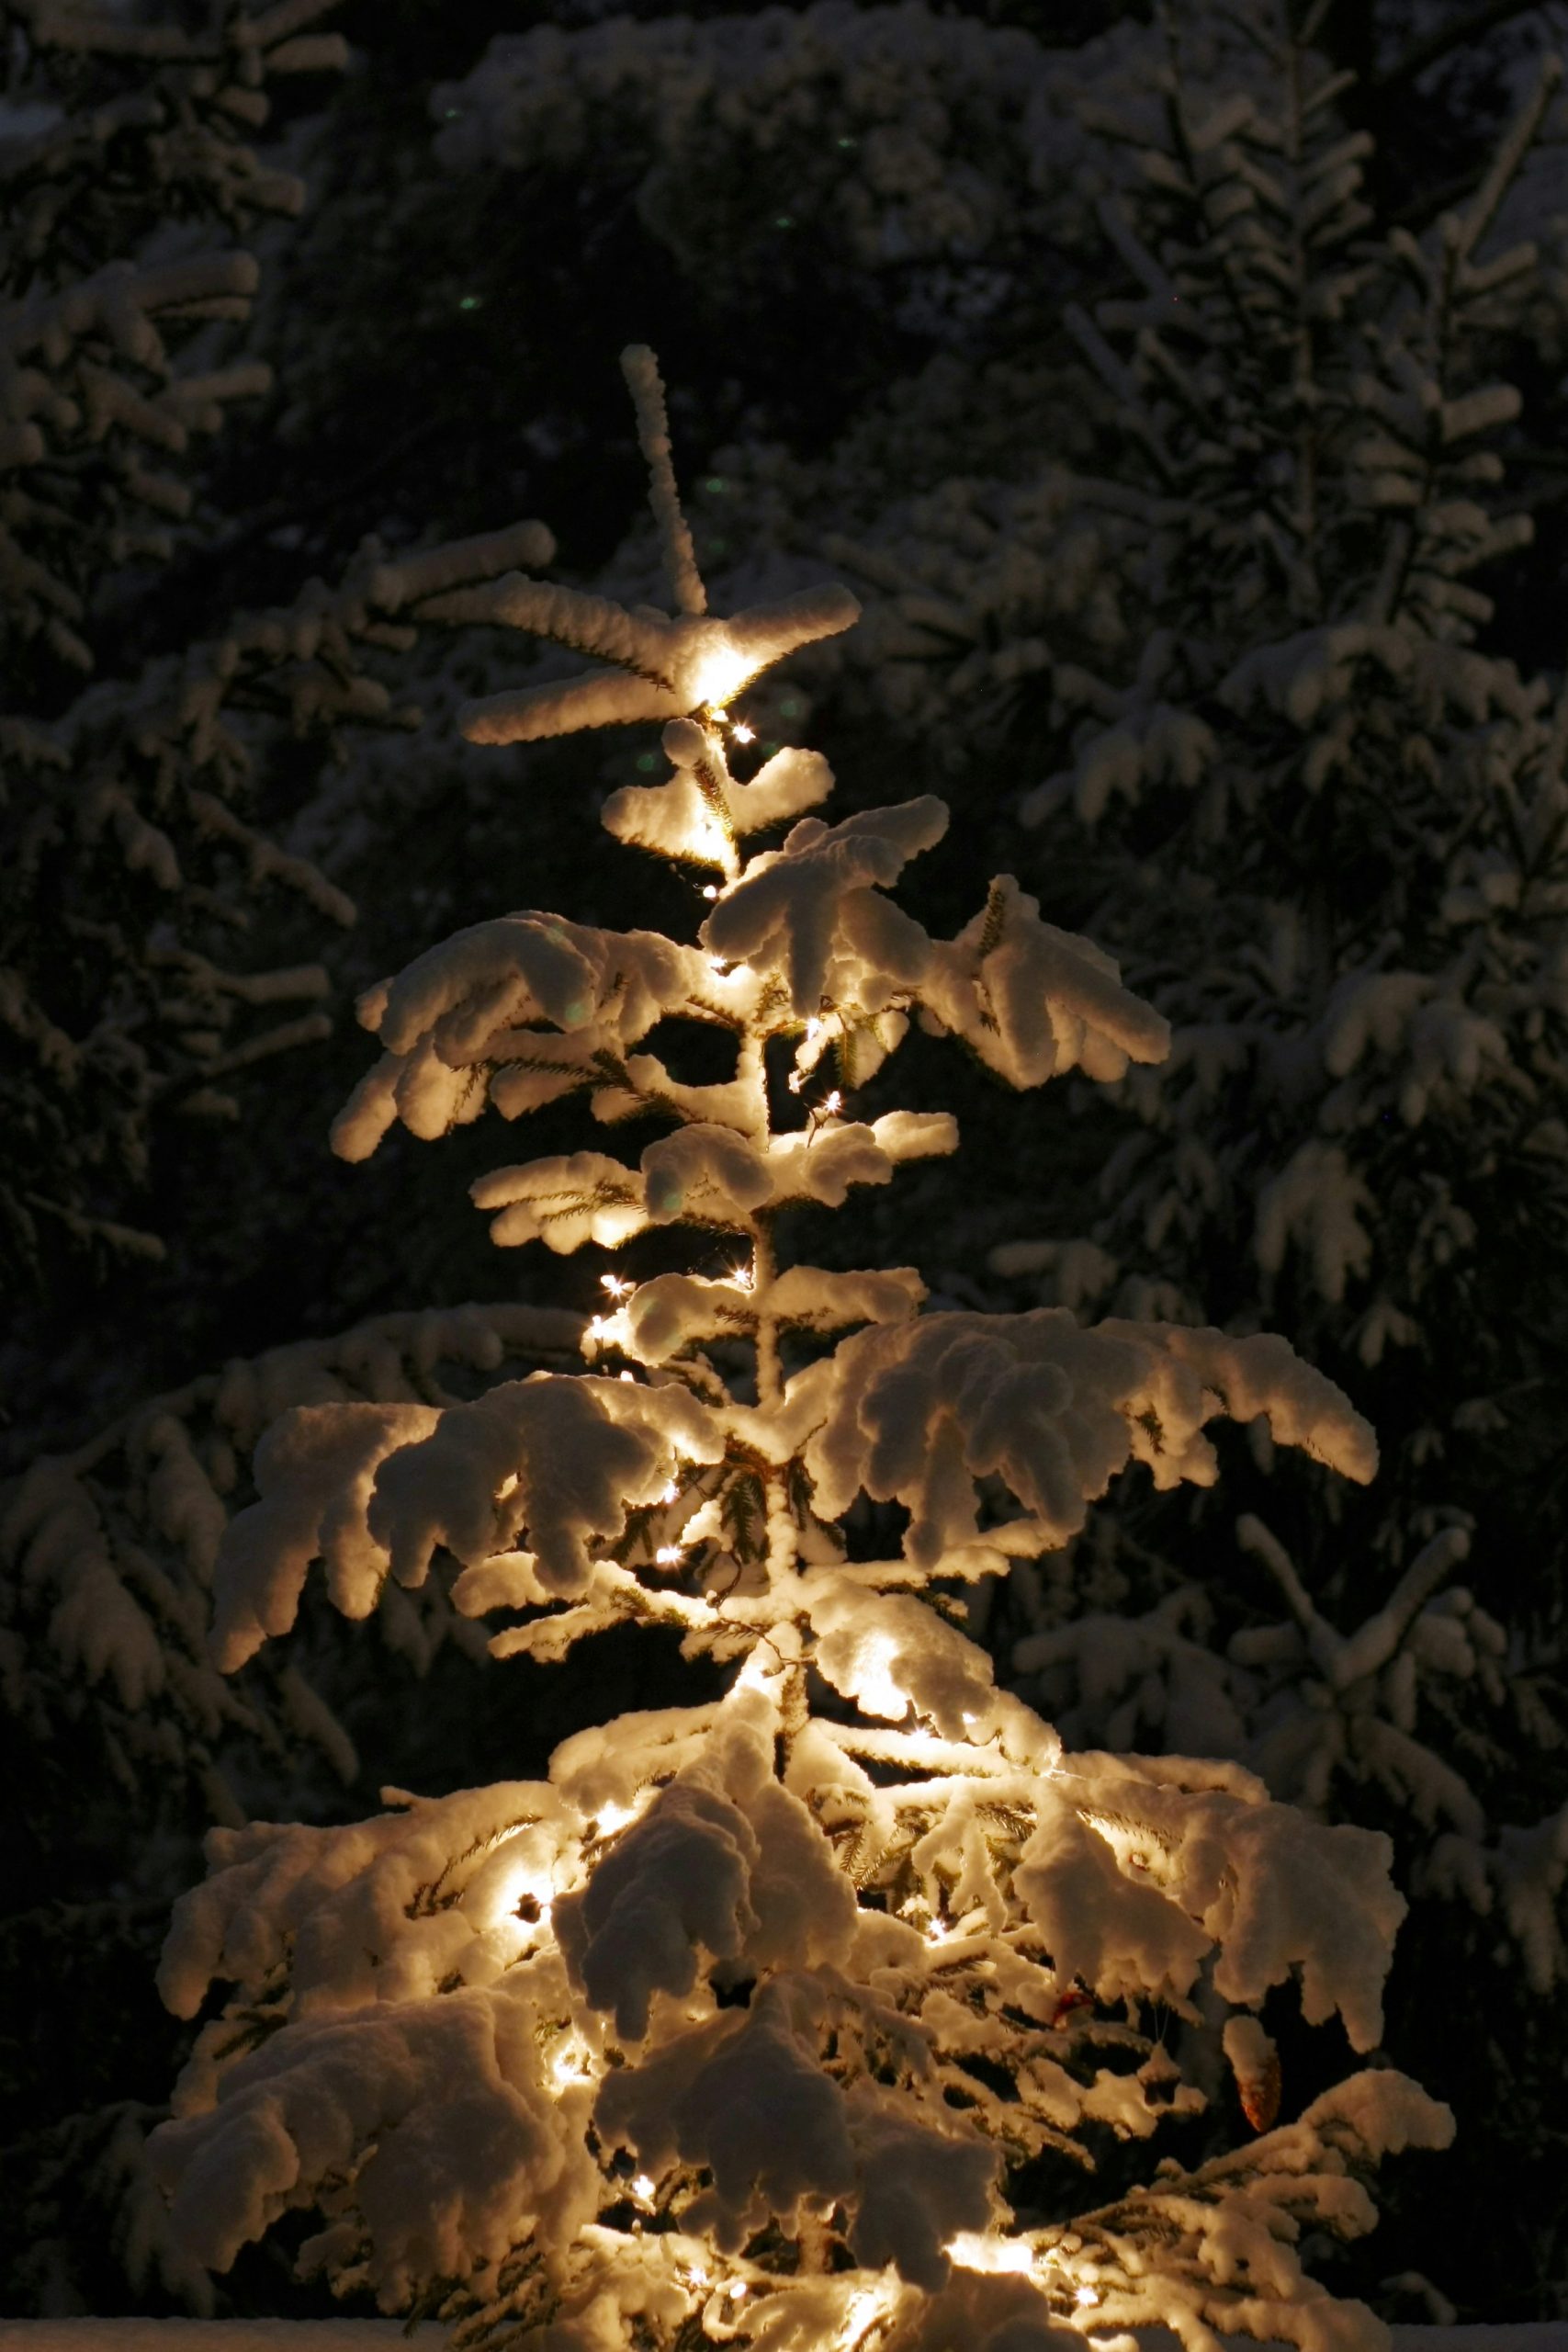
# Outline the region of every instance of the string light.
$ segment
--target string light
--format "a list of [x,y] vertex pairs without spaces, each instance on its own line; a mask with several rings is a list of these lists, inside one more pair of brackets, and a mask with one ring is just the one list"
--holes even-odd
[[555,2054],[551,2062],[551,2073],[556,2085],[562,2089],[591,2078],[588,2053],[581,2044],[574,2041],[568,2041]]
[[1025,2240],[998,2240],[971,2232],[962,2232],[945,2245],[943,2250],[953,2263],[964,2269],[980,2272],[1026,2274],[1035,2269],[1035,2252]]
[[754,740],[755,730],[744,722],[737,721],[732,729],[736,741],[743,744],[749,743]]
[[842,1094],[836,1089],[829,1092],[811,1113],[809,1125],[810,1136],[814,1137],[819,1128],[835,1118],[842,1107]]
[[891,1668],[896,1653],[891,1644],[882,1640],[868,1645],[863,1660],[858,1662],[853,1694],[864,1712],[893,1721],[901,1720],[908,1711],[909,1697],[894,1678]]
[[721,641],[710,647],[698,666],[693,686],[695,702],[703,707],[709,718],[718,723],[727,722],[728,699],[756,673],[757,664],[734,644]]
[[710,884],[704,887],[701,894],[705,900],[712,901],[716,900],[720,894],[718,886]]
[[614,1298],[620,1299],[627,1295],[635,1287],[629,1281],[614,1273],[606,1272],[600,1277],[602,1287]]
[[755,1268],[751,1263],[734,1267],[730,1270],[728,1280],[733,1286],[743,1293],[750,1294],[755,1288]]
[[662,1566],[679,1566],[684,1557],[683,1547],[677,1544],[665,1544],[658,1548],[654,1555],[656,1564]]

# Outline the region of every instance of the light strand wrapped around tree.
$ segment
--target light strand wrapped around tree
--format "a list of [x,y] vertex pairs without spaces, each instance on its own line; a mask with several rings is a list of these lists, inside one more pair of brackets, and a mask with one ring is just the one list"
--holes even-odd
[[[853,599],[825,587],[724,620],[710,616],[676,496],[658,372],[645,350],[626,355],[676,611],[636,611],[522,577],[454,594],[442,618],[502,621],[603,658],[588,673],[470,706],[469,736],[512,743],[611,721],[663,720],[669,777],[607,801],[610,831],[715,878],[696,943],[524,912],[477,923],[362,1001],[385,1052],[338,1124],[337,1148],[363,1158],[395,1118],[430,1136],[493,1105],[508,1117],[582,1091],[599,1121],[659,1123],[638,1159],[590,1150],[501,1168],[473,1187],[501,1242],[615,1248],[652,1228],[723,1237],[705,1271],[607,1275],[581,1375],[543,1372],[454,1404],[326,1402],[285,1413],[257,1451],[258,1501],[230,1525],[217,1562],[217,1662],[231,1670],[290,1628],[313,1563],[340,1611],[365,1617],[388,1579],[418,1589],[444,1550],[465,1615],[502,1617],[491,1650],[548,1661],[610,1626],[678,1627],[685,1654],[734,1668],[719,1697],[626,1715],[567,1739],[543,1779],[419,1799],[346,1828],[263,1824],[211,1833],[209,1879],[182,1900],[164,1959],[164,1997],[186,2017],[224,1984],[152,2152],[184,2245],[217,2269],[290,2208],[321,2212],[301,2265],[485,2337],[547,2346],[1021,2347],[1159,2320],[1207,2352],[1219,2327],[1312,2346],[1384,2341],[1381,2323],[1303,2273],[1303,2230],[1358,2236],[1375,2218],[1363,2177],[1385,2152],[1447,2139],[1448,2113],[1385,2065],[1357,2072],[1283,2125],[1264,2000],[1294,1976],[1308,2022],[1339,2017],[1355,2049],[1371,2050],[1399,1899],[1382,1837],[1307,1821],[1235,1764],[1066,1752],[962,1631],[965,1589],[1067,1541],[1116,1473],[1137,1461],[1163,1486],[1215,1475],[1205,1422],[1226,1412],[1365,1480],[1376,1450],[1345,1397],[1275,1338],[1155,1324],[927,1311],[915,1271],[844,1272],[781,1261],[779,1212],[827,1206],[958,1139],[941,1114],[854,1118],[846,1098],[919,1022],[957,1038],[1015,1088],[1077,1068],[1103,1079],[1165,1050],[1164,1028],[1090,943],[1053,929],[1007,876],[956,939],[934,940],[885,892],[948,820],[931,797],[826,824],[827,763],[789,748],[738,778],[736,697],[774,661],[854,621]],[[1107,2131],[1134,2144],[1219,2091],[1222,2044],[1256,2138],[1185,2173],[1171,2161],[1109,2204],[1060,2192]],[[733,1039],[733,1075],[689,1084],[655,1050],[674,1021]],[[748,852],[751,836],[794,820],[779,849]]]

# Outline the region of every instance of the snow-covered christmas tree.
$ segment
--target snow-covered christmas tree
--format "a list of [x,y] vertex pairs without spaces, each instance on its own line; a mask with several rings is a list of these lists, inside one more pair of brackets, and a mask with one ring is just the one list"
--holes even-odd
[[[640,347],[626,355],[674,610],[636,609],[521,576],[427,600],[430,616],[506,625],[596,657],[587,673],[488,697],[465,714],[471,741],[511,744],[609,723],[661,723],[668,776],[606,800],[609,831],[705,881],[694,941],[524,911],[477,922],[367,995],[360,1014],[384,1049],[334,1131],[344,1157],[365,1158],[395,1119],[432,1138],[492,1107],[508,1118],[583,1094],[596,1120],[653,1136],[623,1159],[592,1148],[500,1167],[472,1187],[500,1244],[617,1252],[579,1373],[541,1372],[448,1404],[329,1401],[286,1412],[256,1451],[257,1502],[231,1523],[215,1564],[217,1662],[232,1670],[291,1628],[313,1565],[345,1616],[439,1576],[466,1617],[499,1619],[491,1652],[549,1661],[609,1627],[671,1628],[716,1670],[715,1697],[590,1725],[557,1748],[547,1776],[428,1800],[388,1790],[386,1814],[345,1828],[261,1824],[211,1834],[209,1880],[182,1899],[164,1960],[164,1997],[186,2017],[223,1986],[152,2152],[183,2245],[216,2269],[291,2209],[321,2214],[302,2265],[484,2337],[550,2346],[1008,2347],[1163,2319],[1202,2352],[1221,2327],[1314,2347],[1382,2341],[1382,2324],[1303,2271],[1303,2233],[1359,2236],[1375,2219],[1365,2177],[1386,2152],[1446,2141],[1448,2114],[1386,2064],[1358,2071],[1280,2124],[1279,2064],[1260,2012],[1293,1981],[1308,2023],[1339,2018],[1353,2049],[1372,2052],[1399,1899],[1381,1836],[1310,1822],[1234,1764],[1067,1751],[963,1630],[972,1593],[1072,1538],[1115,1475],[1137,1462],[1164,1487],[1216,1475],[1205,1423],[1226,1413],[1362,1482],[1375,1470],[1373,1438],[1340,1392],[1277,1339],[1183,1325],[931,1310],[912,1269],[829,1270],[785,1254],[795,1224],[958,1144],[946,1114],[900,1109],[862,1121],[851,1099],[919,1021],[1021,1090],[1072,1069],[1109,1080],[1166,1051],[1165,1026],[1091,943],[1053,928],[1006,876],[954,939],[933,938],[886,893],[949,819],[931,797],[826,823],[827,762],[787,748],[747,773],[746,688],[782,658],[855,620],[845,591],[818,588],[722,619],[710,616],[677,498],[659,374]],[[1229,2104],[1227,2059],[1244,2123],[1194,2165],[1131,2166],[1108,2200],[1082,2182],[1099,2148]],[[720,1074],[679,1075],[676,1046],[696,1025],[728,1057]]]

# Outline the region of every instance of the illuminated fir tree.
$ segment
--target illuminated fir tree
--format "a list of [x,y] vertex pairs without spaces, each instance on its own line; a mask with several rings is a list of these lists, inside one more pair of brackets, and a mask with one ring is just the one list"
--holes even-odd
[[[958,1141],[942,1113],[856,1118],[851,1096],[919,1019],[1021,1090],[1073,1069],[1107,1080],[1165,1052],[1166,1029],[1089,942],[1052,928],[1009,876],[953,940],[934,939],[886,892],[948,823],[934,797],[824,822],[828,763],[788,748],[747,774],[740,696],[774,662],[853,623],[854,600],[829,586],[722,619],[710,616],[674,490],[662,394],[650,353],[626,355],[675,610],[635,610],[519,576],[434,600],[431,616],[502,622],[597,656],[599,667],[469,706],[469,738],[511,744],[611,722],[663,721],[666,780],[615,792],[604,811],[613,834],[711,878],[698,939],[607,931],[532,910],[479,922],[361,1001],[384,1052],[338,1123],[337,1149],[363,1159],[395,1119],[431,1137],[492,1107],[508,1118],[582,1092],[600,1123],[654,1123],[639,1156],[589,1149],[500,1167],[472,1187],[500,1244],[617,1250],[641,1234],[688,1232],[704,1271],[608,1272],[581,1371],[501,1382],[464,1403],[307,1402],[276,1421],[256,1453],[257,1501],[228,1527],[215,1567],[217,1663],[233,1670],[292,1626],[313,1563],[345,1616],[449,1572],[458,1611],[500,1619],[491,1651],[548,1661],[609,1627],[679,1628],[686,1655],[729,1670],[721,1696],[623,1715],[567,1739],[544,1778],[423,1800],[389,1790],[386,1814],[344,1828],[262,1824],[212,1833],[209,1878],[182,1900],[164,1959],[164,1997],[186,2017],[224,1985],[152,2151],[186,2252],[218,2269],[291,2208],[321,2214],[300,2260],[338,2286],[541,2346],[1026,2346],[1065,2331],[1167,2320],[1200,2352],[1221,2327],[1313,2347],[1382,2341],[1381,2324],[1303,2275],[1303,2232],[1359,2235],[1375,2218],[1363,2177],[1385,2152],[1447,2138],[1448,2115],[1386,2065],[1356,2072],[1285,2124],[1263,2003],[1293,1978],[1309,2023],[1337,2014],[1355,2050],[1373,2049],[1398,1898],[1382,1837],[1310,1822],[1234,1764],[1066,1751],[961,1629],[970,1591],[1071,1539],[1112,1476],[1137,1461],[1164,1487],[1215,1475],[1204,1423],[1226,1412],[1362,1481],[1376,1466],[1371,1434],[1340,1393],[1277,1339],[1185,1326],[930,1310],[911,1268],[845,1272],[784,1259],[780,1213],[825,1209]],[[1247,2128],[1192,2171],[1154,2165],[1108,2202],[1065,2191],[1106,2129],[1132,2147],[1225,2093],[1222,2050]],[[732,1074],[690,1084],[659,1050],[669,1022],[697,1023],[732,1042]]]

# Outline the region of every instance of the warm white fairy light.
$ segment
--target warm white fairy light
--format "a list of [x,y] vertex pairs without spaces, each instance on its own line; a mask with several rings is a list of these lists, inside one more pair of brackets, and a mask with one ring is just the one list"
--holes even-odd
[[1035,2251],[1022,2239],[995,2239],[974,2232],[961,2232],[946,2244],[943,2250],[957,2267],[969,2270],[994,2273],[1029,2274],[1035,2268]]
[[731,1285],[741,1292],[750,1294],[755,1288],[755,1269],[753,1264],[741,1264],[731,1269],[728,1277]]
[[681,1564],[684,1556],[683,1548],[678,1544],[663,1544],[657,1549],[654,1555],[656,1564],[661,1566],[675,1566]]
[[701,894],[705,900],[712,901],[716,900],[720,895],[719,888],[716,885],[710,884],[703,887]]
[[553,2053],[550,2063],[551,2076],[557,2087],[561,2090],[591,2079],[591,2068],[588,2052],[575,2037],[567,2037]]
[[833,1090],[827,1096],[820,1106],[820,1115],[826,1118],[836,1116],[842,1108],[842,1097],[840,1090]]
[[721,725],[728,720],[729,698],[756,674],[757,663],[735,647],[720,641],[705,653],[696,668],[692,690],[694,702],[702,707],[710,719]]
[[621,1805],[614,1801],[609,1801],[597,1807],[594,1818],[594,1825],[600,1837],[611,1836],[628,1824],[635,1816],[635,1808]]
[[659,1502],[663,1505],[672,1504],[678,1499],[680,1489],[677,1480],[672,1477],[669,1480],[658,1498]]
[[755,738],[755,730],[743,721],[736,721],[731,729],[736,741],[743,744],[750,743]]
[[901,1720],[908,1709],[908,1696],[893,1676],[891,1669],[894,1654],[890,1644],[875,1643],[869,1645],[856,1669],[855,1697],[864,1712],[893,1721]]
[[557,1891],[552,1875],[521,1863],[514,1871],[507,1874],[494,1894],[494,1909],[491,1916],[495,1922],[512,1922],[517,1927],[535,1925],[537,1921],[522,1922],[515,1920],[518,1908],[524,1902],[531,1900],[537,1907],[538,1920],[547,1920]]
[[793,1093],[798,1094],[801,1090],[806,1073],[797,1069],[790,1074],[787,1080],[788,1090]]
[[1078,2287],[1075,2292],[1075,2301],[1079,2307],[1088,2308],[1097,2306],[1100,2300],[1099,2290],[1091,2286],[1085,2284]]
[[635,1286],[627,1280],[610,1272],[600,1275],[601,1286],[615,1299],[619,1300],[628,1295]]
[[643,2203],[651,2203],[656,2192],[654,2181],[647,2174],[638,2174],[633,2177],[629,2185],[634,2197]]

